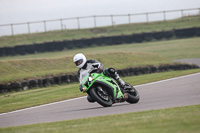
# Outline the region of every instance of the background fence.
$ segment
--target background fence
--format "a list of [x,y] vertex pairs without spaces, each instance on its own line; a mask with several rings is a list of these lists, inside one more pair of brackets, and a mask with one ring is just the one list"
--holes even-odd
[[182,17],[200,14],[200,8],[194,8],[192,9],[173,10],[165,11],[153,12],[145,13],[131,14],[111,15],[106,15],[90,16],[71,18],[66,18],[49,20],[39,21],[20,23],[6,24],[0,25],[0,36],[10,35],[23,34],[28,33],[28,34],[40,32],[44,32],[56,30],[78,29],[91,28],[95,28],[105,26],[113,26],[121,24],[125,24],[138,23],[144,22],[146,23],[156,21],[164,21]]

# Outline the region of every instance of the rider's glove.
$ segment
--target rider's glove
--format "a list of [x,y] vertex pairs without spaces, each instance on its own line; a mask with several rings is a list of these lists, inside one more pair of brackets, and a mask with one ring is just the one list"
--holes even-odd
[[95,63],[92,65],[94,68],[93,72],[100,73],[103,71],[103,65],[100,63]]
[[80,87],[80,91],[83,92],[83,88],[81,84]]
[[93,69],[94,68],[98,69],[100,65],[100,63],[93,63],[92,67],[93,65]]

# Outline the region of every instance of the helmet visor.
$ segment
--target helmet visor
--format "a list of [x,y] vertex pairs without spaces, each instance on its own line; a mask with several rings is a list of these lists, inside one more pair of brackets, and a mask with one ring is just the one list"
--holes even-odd
[[76,66],[78,66],[82,64],[83,63],[83,59],[81,59],[75,62]]

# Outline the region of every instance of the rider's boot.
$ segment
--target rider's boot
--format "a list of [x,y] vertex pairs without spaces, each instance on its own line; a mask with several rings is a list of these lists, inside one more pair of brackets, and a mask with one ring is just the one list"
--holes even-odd
[[124,93],[124,100],[126,101],[128,98],[128,93]]
[[126,83],[121,79],[117,73],[115,73],[116,77],[115,75],[115,79],[120,87],[121,88],[124,90],[125,90],[131,87],[130,85]]
[[128,92],[127,94],[125,90],[130,87],[130,85],[126,83],[121,79],[117,73],[116,71],[115,75],[116,75],[115,79],[119,85],[121,90],[124,95],[124,100],[125,102],[128,98]]
[[124,85],[125,87],[125,82],[121,79],[117,73],[116,71],[115,73],[115,79],[119,85],[123,87]]
[[128,98],[128,93],[124,93],[123,96],[124,94],[124,98],[120,98],[115,101],[116,103],[119,102],[125,102]]
[[128,87],[126,87],[127,85],[120,77],[114,68],[107,68],[105,69],[104,69],[103,73],[109,77],[111,77],[116,80],[121,89],[122,90],[123,90]]
[[119,76],[116,71],[115,74],[115,78],[114,78],[117,82],[120,87],[121,90],[124,95],[124,98],[119,100],[121,101],[119,102],[123,102],[127,100],[128,98],[128,93],[126,93],[125,89],[126,89],[128,84],[123,81]]

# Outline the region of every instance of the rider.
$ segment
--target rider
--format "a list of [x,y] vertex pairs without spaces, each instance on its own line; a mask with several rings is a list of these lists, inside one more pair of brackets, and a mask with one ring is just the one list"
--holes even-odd
[[[84,71],[89,69],[93,70],[94,68],[94,71],[92,72],[101,73],[103,71],[103,73],[107,76],[112,78],[116,80],[120,87],[123,88],[126,86],[126,83],[121,79],[117,73],[114,68],[107,68],[103,70],[103,66],[104,65],[99,62],[95,60],[87,60],[85,56],[81,53],[79,53],[74,56],[73,60],[75,64],[79,69],[78,72],[78,76],[80,80],[80,73]],[[80,91],[84,91],[82,85],[80,85]],[[88,101],[92,102],[93,101],[89,98],[91,98],[88,94]]]

